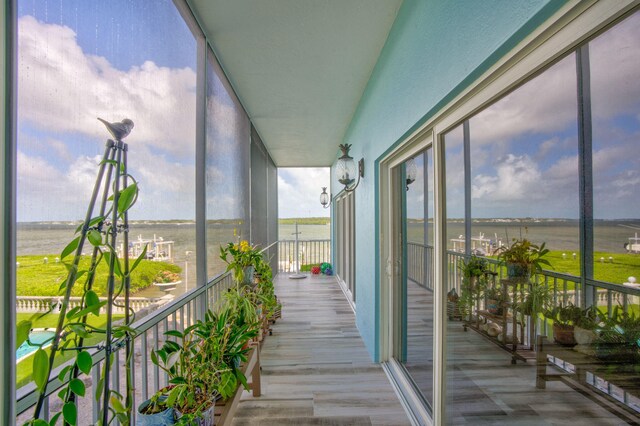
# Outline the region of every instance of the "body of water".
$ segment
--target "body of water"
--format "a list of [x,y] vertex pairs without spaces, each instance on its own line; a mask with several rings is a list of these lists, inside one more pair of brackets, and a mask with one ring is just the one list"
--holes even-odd
[[[183,282],[171,293],[180,294],[196,286],[196,231],[194,222],[150,222],[146,223],[130,223],[129,240],[134,241],[140,238],[147,240],[157,239],[161,238],[165,241],[173,241],[173,258],[172,262],[182,268]],[[49,260],[53,262],[55,257],[59,255],[66,245],[75,237],[74,233],[79,223],[61,223],[43,222],[41,223],[19,223],[17,229],[17,239],[16,244],[18,256],[31,255],[55,255]],[[207,226],[207,255],[208,275],[211,279],[226,270],[226,265],[219,257],[219,247],[240,238],[245,238],[238,229],[238,225],[217,223]],[[298,225],[299,239],[330,239],[330,225]],[[279,239],[294,239],[295,225],[280,225],[279,230]],[[165,294],[154,286],[137,292],[135,296],[148,297],[156,297]],[[88,255],[91,251],[91,247],[87,241],[84,247],[84,253]],[[122,237],[118,236],[121,243]]]
[[[579,250],[580,233],[579,220],[536,221],[517,221],[477,220],[472,223],[471,230],[472,237],[477,237],[481,235],[495,243],[509,244],[515,238],[525,237],[538,244],[545,242],[547,247],[551,250],[564,250],[573,252]],[[611,253],[625,253],[624,244],[629,242],[629,237],[634,237],[636,233],[640,234],[640,221],[614,220],[610,221],[594,221],[594,250]],[[447,233],[448,249],[453,249],[452,239],[456,239],[465,234],[465,224],[461,221],[452,221],[447,223]],[[410,221],[407,226],[408,240],[413,242],[424,243],[424,222]],[[433,242],[433,227],[430,223],[427,230],[429,244]]]

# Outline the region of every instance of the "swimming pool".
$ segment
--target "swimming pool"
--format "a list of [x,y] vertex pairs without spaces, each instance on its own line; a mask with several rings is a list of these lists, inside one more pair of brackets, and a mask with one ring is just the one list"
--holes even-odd
[[26,341],[17,349],[16,354],[16,362],[18,362],[23,358],[37,350],[39,344],[46,343],[45,347],[50,345],[50,342],[47,341],[51,339],[55,334],[55,332],[51,330],[41,329],[35,329],[30,332],[29,339],[35,345],[31,345]]

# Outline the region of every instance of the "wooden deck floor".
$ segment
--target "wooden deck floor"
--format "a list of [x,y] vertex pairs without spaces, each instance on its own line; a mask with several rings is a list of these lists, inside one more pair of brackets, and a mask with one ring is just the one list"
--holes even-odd
[[288,279],[285,274],[276,279],[276,291],[283,304],[282,317],[273,328],[273,335],[266,338],[261,353],[262,377],[262,396],[253,399],[246,391],[233,422],[235,426],[248,425],[409,425],[409,421],[381,366],[372,362],[356,327],[354,314],[334,278],[313,276],[300,280]]

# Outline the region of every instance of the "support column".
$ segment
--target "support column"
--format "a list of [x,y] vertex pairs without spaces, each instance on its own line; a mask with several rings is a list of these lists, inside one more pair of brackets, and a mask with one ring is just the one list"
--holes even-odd
[[589,50],[589,45],[585,44],[576,51],[578,116],[579,166],[579,190],[580,212],[580,266],[581,286],[584,296],[581,302],[583,307],[593,305],[595,298],[595,288],[587,284],[587,280],[593,279],[593,179],[592,156],[592,131]]
[[465,254],[470,256],[471,250],[471,187],[470,156],[470,131],[469,120],[465,120],[463,124],[463,139],[464,161],[464,180],[465,186],[464,190],[465,196]]
[[0,229],[0,265],[2,272],[2,288],[0,292],[0,310],[2,318],[2,327],[0,327],[0,337],[4,350],[0,351],[1,366],[0,371],[0,424],[15,424],[15,269],[15,228],[16,218],[15,201],[16,175],[15,171],[16,141],[15,134],[16,90],[15,86],[16,8],[16,0],[9,0],[0,4],[0,14],[3,26],[0,36],[0,44],[4,53],[0,65],[0,72],[3,83],[0,124],[5,143],[0,155],[0,187],[2,191],[0,213],[2,219]]

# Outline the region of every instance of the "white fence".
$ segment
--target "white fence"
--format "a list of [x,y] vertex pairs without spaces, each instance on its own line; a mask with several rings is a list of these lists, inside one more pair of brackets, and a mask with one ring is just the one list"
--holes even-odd
[[[16,296],[16,313],[32,313],[45,312],[53,308],[52,312],[58,312],[62,302],[63,298],[56,296]],[[156,307],[173,300],[173,296],[165,295],[166,296],[152,298],[140,297],[130,297],[130,307],[136,312],[152,307]],[[113,307],[113,314],[124,314],[124,308],[117,305],[124,305],[124,299],[116,299],[116,303]],[[69,301],[69,309],[81,306],[81,297],[71,297]],[[101,312],[106,312],[106,306],[102,308]],[[106,298],[100,298],[101,302],[107,300]]]

